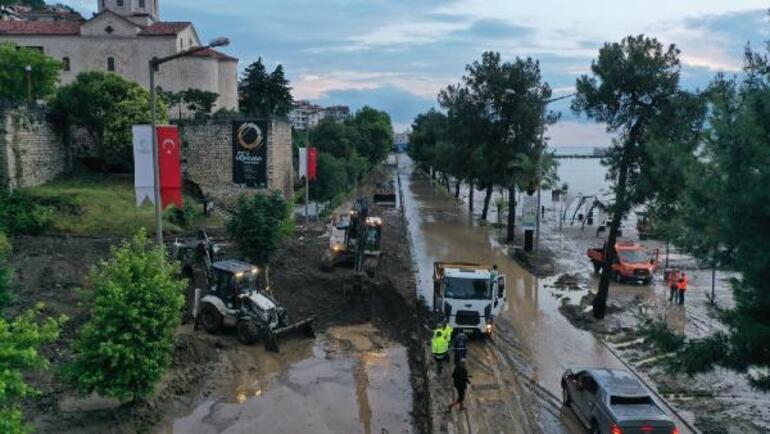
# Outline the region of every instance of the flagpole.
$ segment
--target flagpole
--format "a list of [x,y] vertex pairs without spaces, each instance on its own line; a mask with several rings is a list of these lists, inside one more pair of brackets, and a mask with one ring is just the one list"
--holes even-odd
[[305,230],[307,234],[309,226],[309,170],[310,158],[309,160],[310,152],[310,141],[309,126],[308,124],[306,129],[306,133],[305,162],[306,160],[305,169]]
[[151,122],[152,148],[154,184],[153,192],[154,198],[154,211],[156,231],[156,241],[159,246],[164,244],[163,235],[161,212],[160,185],[159,184],[159,165],[158,148],[156,128],[156,99],[155,76],[155,63],[151,60],[149,63],[151,103]]

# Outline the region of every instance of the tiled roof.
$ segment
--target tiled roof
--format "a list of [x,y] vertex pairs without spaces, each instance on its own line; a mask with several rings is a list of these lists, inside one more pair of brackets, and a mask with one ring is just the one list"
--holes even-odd
[[0,21],[0,35],[6,34],[21,35],[80,35],[81,21],[63,21],[55,22],[33,21]]
[[225,54],[213,49],[209,48],[204,50],[199,51],[192,54],[193,56],[204,57],[210,57],[214,58],[218,60],[225,60],[238,61],[238,59],[234,57]]
[[139,34],[145,36],[160,36],[175,35],[190,26],[192,22],[156,22],[144,28]]

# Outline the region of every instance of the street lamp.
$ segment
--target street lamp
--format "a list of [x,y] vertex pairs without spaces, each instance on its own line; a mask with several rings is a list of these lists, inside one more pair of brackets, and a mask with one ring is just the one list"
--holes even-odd
[[163,244],[163,239],[160,194],[159,175],[158,146],[156,132],[156,97],[155,74],[161,64],[180,58],[185,57],[210,48],[226,46],[230,43],[229,39],[225,37],[219,37],[210,41],[208,45],[192,48],[167,57],[150,59],[149,64],[150,100],[152,140],[152,149],[154,172],[154,204],[156,231],[156,240],[159,246]]
[[28,94],[28,100],[29,104],[32,104],[33,100],[32,93],[32,87],[31,78],[32,66],[27,64],[24,68],[26,77]]

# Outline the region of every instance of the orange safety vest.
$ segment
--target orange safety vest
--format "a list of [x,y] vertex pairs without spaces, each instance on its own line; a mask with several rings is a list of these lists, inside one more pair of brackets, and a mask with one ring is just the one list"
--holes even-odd
[[679,286],[678,285],[679,276],[678,275],[679,273],[675,271],[671,271],[669,274],[668,279],[669,287]]
[[679,279],[677,285],[678,289],[685,291],[688,289],[688,278],[686,274],[683,274]]

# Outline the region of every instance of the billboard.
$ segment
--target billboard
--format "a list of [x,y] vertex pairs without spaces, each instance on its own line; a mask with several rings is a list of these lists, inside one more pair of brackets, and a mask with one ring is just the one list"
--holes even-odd
[[252,188],[267,188],[267,139],[269,132],[269,121],[233,121],[232,125],[233,167],[233,183]]

